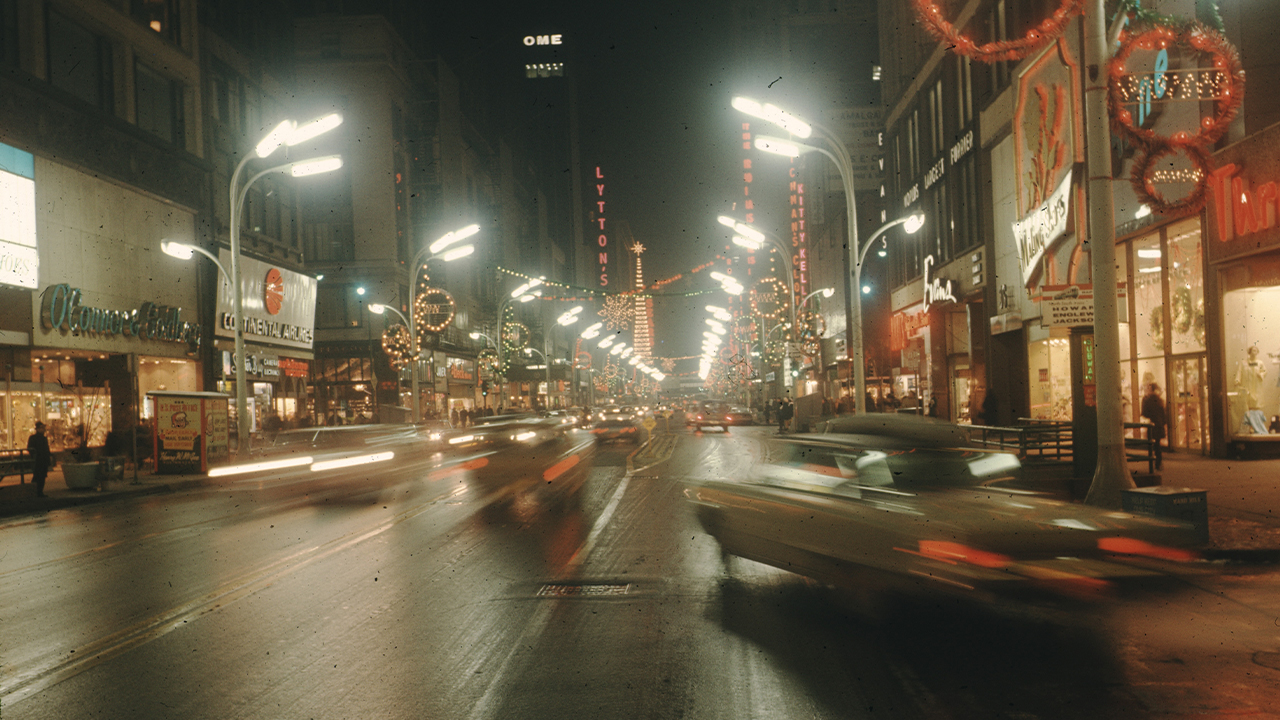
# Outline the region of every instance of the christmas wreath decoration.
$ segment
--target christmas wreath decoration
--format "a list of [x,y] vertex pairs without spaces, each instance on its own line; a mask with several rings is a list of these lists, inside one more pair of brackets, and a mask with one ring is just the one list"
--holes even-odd
[[407,327],[402,324],[397,324],[384,331],[381,339],[383,351],[389,356],[389,361],[393,368],[398,369],[405,367],[410,363],[413,357],[412,339]]
[[1058,9],[1036,27],[1031,29],[1021,39],[996,41],[979,45],[958,31],[952,23],[943,17],[941,9],[931,0],[912,0],[917,15],[928,32],[958,54],[985,63],[1020,60],[1047,46],[1063,33],[1069,21],[1083,11],[1084,0],[1062,0]]
[[[1136,157],[1131,168],[1130,181],[1134,191],[1139,200],[1150,207],[1152,211],[1163,215],[1182,216],[1197,213],[1204,207],[1207,195],[1207,182],[1212,169],[1211,160],[1203,148],[1192,144],[1183,145],[1165,144],[1154,149],[1144,151]],[[1155,179],[1152,175],[1152,168],[1160,158],[1172,155],[1178,152],[1186,153],[1195,170],[1187,181],[1194,182],[1194,191],[1180,200],[1170,201],[1155,188]]]
[[[1190,21],[1181,26],[1157,25],[1122,35],[1121,45],[1108,64],[1108,107],[1113,131],[1137,147],[1150,151],[1169,145],[1206,147],[1221,138],[1237,115],[1244,97],[1245,76],[1238,51],[1221,34],[1197,21]],[[1170,75],[1183,87],[1178,91],[1196,94],[1186,100],[1197,100],[1204,85],[1217,92],[1213,101],[1214,115],[1202,119],[1196,132],[1180,131],[1166,138],[1134,124],[1132,114],[1124,105],[1135,101],[1139,87],[1132,82],[1133,77],[1125,72],[1128,60],[1135,50],[1159,50],[1179,45],[1211,56],[1212,67],[1206,80],[1202,77],[1203,69],[1175,71]]]

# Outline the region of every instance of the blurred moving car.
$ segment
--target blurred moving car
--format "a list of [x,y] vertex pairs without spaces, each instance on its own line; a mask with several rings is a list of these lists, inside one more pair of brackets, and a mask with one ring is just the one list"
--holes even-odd
[[731,417],[731,406],[726,403],[718,402],[707,402],[701,404],[691,412],[686,414],[686,424],[693,427],[696,431],[700,432],[706,427],[719,427],[723,431],[727,433],[732,422]]
[[576,505],[589,468],[594,441],[569,432],[569,427],[555,418],[545,418],[530,414],[506,414],[488,417],[468,430],[466,434],[450,439],[458,450],[460,467],[471,474],[476,485],[489,496],[505,502],[518,500],[549,507],[564,508]]
[[773,441],[766,458],[742,481],[708,481],[686,491],[705,530],[719,541],[722,551],[811,577],[854,592],[889,589],[940,590],[973,596],[1027,591],[1055,596],[1093,597],[1129,579],[1164,575],[1128,559],[1191,560],[1199,539],[1190,525],[1058,500],[1017,487],[1021,468],[1016,455],[963,446],[964,433],[951,424],[892,415],[828,425],[826,433],[799,435]]
[[755,420],[754,415],[749,408],[738,406],[732,406],[726,414],[726,420],[729,424],[734,425],[747,426],[755,424]]
[[602,443],[619,440],[635,443],[639,442],[640,434],[635,415],[628,407],[606,407],[596,414],[596,418],[589,431]]

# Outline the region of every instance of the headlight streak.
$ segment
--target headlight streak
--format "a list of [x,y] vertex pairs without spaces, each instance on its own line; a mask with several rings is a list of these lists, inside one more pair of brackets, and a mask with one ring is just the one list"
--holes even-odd
[[266,461],[241,465],[214,468],[208,471],[208,477],[219,477],[240,474],[275,470],[312,464],[314,459],[310,456],[303,456],[272,461]]
[[330,460],[313,463],[309,469],[313,472],[318,472],[386,461],[395,458],[395,453],[391,451]]

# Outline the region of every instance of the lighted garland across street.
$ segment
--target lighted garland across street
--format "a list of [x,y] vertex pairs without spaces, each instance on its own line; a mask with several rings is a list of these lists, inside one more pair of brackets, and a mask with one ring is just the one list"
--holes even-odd
[[1084,0],[1063,0],[1055,12],[1036,27],[1031,29],[1020,39],[992,42],[980,45],[958,31],[953,24],[942,16],[942,10],[931,0],[912,0],[916,12],[926,30],[937,39],[947,44],[958,54],[982,62],[1017,61],[1047,46],[1063,33],[1071,19],[1083,12]]
[[819,354],[821,338],[825,335],[826,327],[824,318],[819,314],[807,312],[801,315],[797,321],[801,328],[799,339],[802,353],[811,357],[815,357]]
[[[593,299],[601,297],[621,296],[633,298],[692,297],[710,294],[720,291],[717,289],[707,289],[677,293],[645,293],[637,292],[609,293],[590,288],[575,286],[559,282],[540,279],[544,287],[554,287],[569,290],[589,296]],[[497,270],[504,273],[527,281],[535,278],[531,276],[498,266]],[[714,263],[706,263],[690,272],[695,272],[709,266]],[[546,298],[562,300],[567,298]]]
[[413,357],[412,339],[407,327],[402,324],[397,324],[383,331],[381,342],[383,350],[389,356],[389,361],[393,368],[398,369],[405,367],[410,363]]
[[[1238,52],[1221,34],[1196,21],[1179,24],[1156,25],[1125,34],[1119,49],[1108,64],[1108,104],[1113,130],[1140,150],[1131,167],[1130,180],[1138,199],[1160,215],[1183,216],[1199,212],[1205,204],[1212,165],[1206,148],[1221,137],[1237,114],[1244,97],[1244,73]],[[1153,87],[1157,82],[1167,99],[1195,102],[1213,101],[1214,115],[1202,119],[1195,133],[1181,130],[1166,138],[1135,125],[1126,104],[1142,100],[1138,92],[1144,87]],[[1162,50],[1177,45],[1212,56],[1212,68],[1175,71],[1147,80],[1146,76],[1126,73],[1126,65],[1134,50]],[[1156,189],[1156,183],[1192,183],[1195,189],[1181,200],[1171,201]],[[1180,170],[1154,170],[1162,164],[1157,161],[1180,152],[1186,155],[1191,167]]]

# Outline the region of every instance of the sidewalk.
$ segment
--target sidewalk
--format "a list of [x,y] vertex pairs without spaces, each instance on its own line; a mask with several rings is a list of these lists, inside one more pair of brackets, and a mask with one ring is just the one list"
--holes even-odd
[[135,484],[132,472],[126,472],[123,480],[108,481],[103,488],[88,490],[75,490],[68,488],[60,466],[48,474],[44,490],[46,497],[38,498],[29,475],[25,476],[25,483],[21,483],[16,476],[7,477],[0,481],[0,518],[39,513],[130,497],[170,492],[208,484],[210,479],[203,475],[157,475],[148,470],[140,470]]

